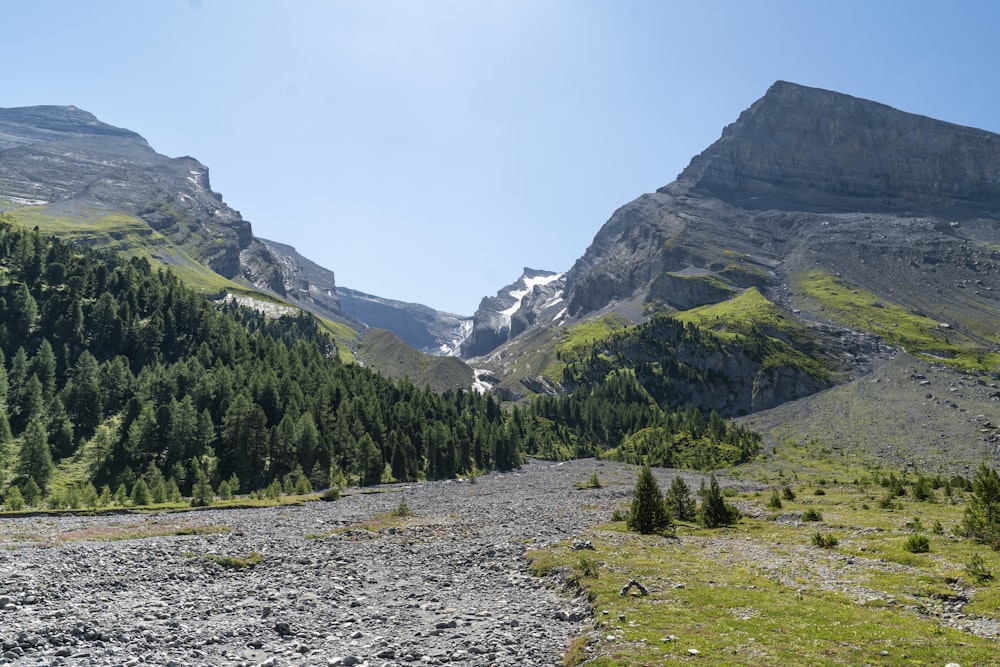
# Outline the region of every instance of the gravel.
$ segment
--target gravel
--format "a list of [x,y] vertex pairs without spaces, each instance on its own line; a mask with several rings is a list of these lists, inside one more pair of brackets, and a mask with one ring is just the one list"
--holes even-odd
[[[311,502],[299,507],[86,517],[26,517],[0,520],[0,627],[0,664],[33,665],[422,665],[558,665],[569,639],[585,632],[591,621],[585,600],[566,597],[557,585],[528,573],[525,550],[570,538],[627,504],[634,484],[634,470],[617,464],[585,460],[564,463],[530,462],[517,472],[479,477],[475,483],[455,481],[378,487],[377,493],[353,493],[336,502]],[[397,507],[403,497],[415,515],[402,525],[369,530],[358,524]],[[238,569],[221,564],[205,556],[246,558],[256,551],[263,557],[258,565]],[[596,469],[604,485],[601,489],[574,490],[573,483],[586,481]]]

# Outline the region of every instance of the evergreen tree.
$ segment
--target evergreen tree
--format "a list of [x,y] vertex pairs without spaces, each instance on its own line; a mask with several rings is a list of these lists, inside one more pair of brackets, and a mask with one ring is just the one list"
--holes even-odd
[[40,418],[35,418],[28,425],[24,433],[20,457],[17,470],[17,477],[21,480],[33,480],[40,488],[44,489],[54,471],[54,466],[45,427]]
[[725,502],[719,483],[713,474],[710,478],[710,482],[699,511],[699,523],[706,528],[714,528],[733,524],[739,519],[739,512],[735,507]]
[[40,488],[33,478],[29,477],[24,484],[23,491],[23,497],[26,506],[37,506],[41,500],[42,492]]
[[212,488],[207,475],[201,465],[196,463],[194,467],[194,483],[192,491],[192,496],[191,505],[196,507],[211,505],[214,499],[214,492]]
[[972,494],[963,515],[961,526],[964,533],[982,543],[990,546],[995,550],[1000,550],[1000,477],[995,470],[982,463],[974,476],[972,483]]
[[133,505],[138,506],[145,506],[150,504],[152,500],[152,495],[147,484],[143,478],[139,477],[134,483],[130,497]]
[[5,508],[9,511],[19,511],[23,509],[25,504],[25,501],[20,489],[17,485],[9,487],[4,502]]
[[666,508],[661,490],[649,466],[643,466],[638,476],[627,524],[629,529],[644,534],[649,534],[666,532],[673,529],[673,520]]
[[676,475],[673,480],[666,496],[666,505],[668,510],[675,519],[682,521],[693,521],[696,517],[696,503],[686,482],[680,475]]

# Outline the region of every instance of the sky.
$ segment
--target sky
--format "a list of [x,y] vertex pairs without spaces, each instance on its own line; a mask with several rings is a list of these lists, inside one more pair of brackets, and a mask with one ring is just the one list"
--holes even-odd
[[212,187],[249,222],[259,237],[293,245],[306,257],[335,272],[337,285],[462,315],[472,315],[481,300],[518,279],[524,267],[564,272],[581,256],[615,209],[670,182],[777,79],[830,89],[955,123],[1000,132],[1000,62],[995,44],[1000,2],[708,0],[267,0],[8,0],[0,5],[5,61],[0,107],[59,104],[81,107],[107,123],[137,131],[162,155],[194,157],[209,168]]

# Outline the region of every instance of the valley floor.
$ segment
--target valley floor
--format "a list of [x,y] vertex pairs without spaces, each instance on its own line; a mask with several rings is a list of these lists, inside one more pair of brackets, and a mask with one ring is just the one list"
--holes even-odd
[[[778,473],[742,468],[723,485],[744,516],[734,528],[708,530],[681,522],[674,537],[635,535],[611,518],[614,510],[627,510],[637,474],[634,467],[589,459],[562,463],[531,461],[516,472],[469,480],[379,487],[331,501],[275,508],[73,517],[36,516],[0,519],[0,665],[366,665],[373,667],[412,665],[552,666],[585,662],[594,667],[670,664],[692,660],[712,665],[987,665],[1000,653],[1000,584],[974,580],[965,564],[976,555],[985,569],[1000,573],[1000,555],[953,533],[968,494],[934,489],[924,501],[889,495],[872,479],[845,480],[790,470]],[[777,509],[767,507],[772,488],[793,487],[797,495]],[[634,577],[648,589],[648,596],[622,596],[619,591]],[[904,546],[915,534],[929,537],[927,553],[913,553]],[[654,470],[663,490],[678,471]],[[702,475],[683,472],[691,489],[698,489]],[[584,488],[596,471],[601,487]]]
[[[29,517],[0,519],[0,664],[161,665],[392,665],[396,664],[551,665],[559,664],[568,642],[590,625],[585,602],[569,599],[526,571],[525,551],[565,539],[602,520],[631,493],[633,474],[627,467],[585,460],[561,464],[531,462],[516,473],[486,475],[475,480],[378,487],[377,492],[348,494],[339,501],[278,508],[91,517]],[[573,483],[587,478],[595,469],[622,482],[595,492],[574,491]],[[405,518],[391,515],[403,498],[414,515]]]

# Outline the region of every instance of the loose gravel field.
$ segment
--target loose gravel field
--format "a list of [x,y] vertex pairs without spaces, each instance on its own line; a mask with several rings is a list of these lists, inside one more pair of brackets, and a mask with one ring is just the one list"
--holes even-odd
[[[575,536],[586,527],[607,520],[613,508],[626,506],[634,484],[634,469],[616,464],[585,460],[564,463],[530,462],[517,472],[479,477],[475,483],[455,481],[379,487],[376,493],[350,493],[337,502],[308,502],[304,506],[90,517],[42,516],[0,519],[0,664],[33,665],[426,665],[558,665],[569,639],[586,631],[590,620],[584,600],[567,598],[550,582],[531,576],[526,567],[525,550]],[[414,515],[403,521],[386,520],[404,497]],[[586,481],[597,470],[604,488],[575,491],[573,483]],[[259,553],[261,562],[241,569],[211,556],[253,559]]]

